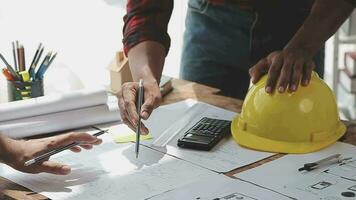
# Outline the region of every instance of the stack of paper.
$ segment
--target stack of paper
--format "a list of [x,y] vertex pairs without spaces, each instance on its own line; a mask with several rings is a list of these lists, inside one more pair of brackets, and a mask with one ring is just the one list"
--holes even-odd
[[58,131],[62,131],[92,125],[120,120],[120,115],[118,111],[117,101],[115,97],[108,98],[107,92],[103,89],[89,89],[58,95],[52,95],[26,100],[15,102],[5,103],[0,105],[0,133],[15,138],[19,138]]

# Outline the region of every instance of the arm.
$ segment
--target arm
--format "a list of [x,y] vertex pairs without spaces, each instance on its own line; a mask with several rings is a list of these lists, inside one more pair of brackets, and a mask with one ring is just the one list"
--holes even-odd
[[[67,145],[73,142],[81,142],[84,144],[81,147],[85,149],[91,149],[93,145],[97,145],[101,143],[101,139],[99,139],[86,133],[73,133],[75,132],[56,136],[41,139],[21,140],[15,140],[0,134],[0,162],[4,163],[19,171],[30,173],[39,173],[44,172],[56,174],[63,175],[70,173],[71,169],[68,165],[63,164],[52,161],[46,160],[42,162],[36,163],[29,166],[25,166],[24,163],[29,160],[40,154],[47,152],[53,149]],[[74,152],[80,152],[81,148],[77,146],[70,149]]]
[[250,70],[250,74],[252,78],[252,82],[255,83],[259,80],[262,75],[268,72],[268,78],[265,92],[272,93],[274,88],[277,87],[279,92],[284,92],[288,86],[290,91],[296,91],[300,81],[305,87],[309,83],[312,71],[315,66],[312,60],[313,57],[322,46],[327,39],[334,34],[351,13],[354,9],[354,5],[348,1],[344,0],[340,0],[336,1],[332,0],[316,0],[309,15],[292,39],[289,42],[282,51],[273,52],[265,58],[261,60],[254,66]]
[[[138,120],[138,116],[135,104],[137,90],[138,86],[137,81],[143,78],[145,90],[144,103],[140,115],[147,120],[153,109],[159,106],[161,98],[159,87],[159,83],[164,63],[165,57],[169,49],[170,41],[167,31],[168,22],[172,13],[173,5],[173,0],[151,0],[137,1],[129,0],[127,6],[127,13],[124,19],[125,23],[124,30],[124,38],[123,40],[125,53],[128,55],[129,63],[134,82],[125,83],[118,94],[120,112],[122,120],[132,129],[136,127]],[[148,133],[148,129],[142,125],[142,133]]]

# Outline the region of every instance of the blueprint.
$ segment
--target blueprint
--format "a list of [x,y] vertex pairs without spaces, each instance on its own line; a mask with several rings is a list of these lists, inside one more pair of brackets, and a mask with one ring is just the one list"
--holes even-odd
[[72,173],[68,175],[64,176],[45,174],[27,174],[16,171],[11,168],[4,165],[0,165],[0,175],[8,179],[46,196],[52,199],[60,199],[93,200],[101,199],[104,200],[121,199],[130,200],[145,199],[153,195],[167,191],[196,180],[198,176],[214,173],[210,171],[193,165],[189,163],[150,149],[143,146],[140,149],[140,154],[138,159],[135,158],[134,143],[118,144],[114,143],[108,134],[104,139],[104,143],[89,151],[84,151],[78,154],[67,151],[60,154],[52,159],[68,164],[72,167]]

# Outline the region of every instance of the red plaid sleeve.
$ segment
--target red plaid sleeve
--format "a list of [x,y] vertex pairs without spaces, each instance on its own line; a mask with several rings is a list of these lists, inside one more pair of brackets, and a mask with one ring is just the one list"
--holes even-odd
[[167,54],[170,46],[170,38],[167,32],[167,28],[168,24],[173,8],[173,0],[128,0],[127,7],[127,13],[124,17],[123,40],[124,47],[124,51],[126,55],[130,49],[139,43],[147,40],[154,41],[161,43],[165,47]]

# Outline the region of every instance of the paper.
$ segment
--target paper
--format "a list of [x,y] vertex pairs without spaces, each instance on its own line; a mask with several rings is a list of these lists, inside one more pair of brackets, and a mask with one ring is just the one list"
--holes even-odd
[[[179,148],[177,145],[177,140],[184,135],[185,131],[187,130],[203,117],[208,117],[228,120],[232,120],[236,113],[210,105],[205,103],[197,102],[193,100],[187,100],[176,103],[159,107],[152,114],[149,119],[145,124],[149,129],[155,139],[152,141],[144,141],[141,143],[162,152],[166,152],[169,154],[198,165],[218,172],[226,172],[236,168],[244,166],[273,155],[272,153],[260,152],[244,148],[238,145],[232,138],[226,138],[221,141],[210,151],[202,151]],[[167,132],[172,134],[173,138],[168,134],[159,141],[157,142],[158,138],[168,129],[173,131]],[[167,146],[163,147],[158,147],[151,144],[156,143],[165,144],[164,138],[169,141]],[[187,115],[192,107],[195,107],[196,113],[191,118],[191,114]],[[185,120],[180,120],[187,117],[190,119],[187,124],[181,124],[180,121],[187,121]]]
[[140,154],[138,159],[135,158],[135,147],[134,143],[119,144],[114,143],[109,135],[103,135],[104,143],[95,147],[89,151],[84,151],[78,154],[67,151],[60,154],[53,159],[72,165],[72,173],[68,175],[64,176],[45,174],[44,173],[35,175],[18,172],[4,165],[0,165],[0,175],[6,178],[52,199],[61,200],[67,200],[71,199],[82,200],[111,200],[115,199],[134,200],[144,199],[181,186],[197,180],[197,177],[213,173],[208,170],[193,165],[189,163],[150,149],[143,146],[140,149]]
[[[120,143],[135,142],[136,140],[136,135],[130,135],[132,134],[124,136],[119,136],[114,139],[116,143]],[[149,140],[153,138],[151,135],[141,135],[140,138],[141,141],[145,140]]]
[[194,182],[186,185],[182,187],[171,190],[164,193],[147,199],[148,200],[291,200],[288,198],[272,191],[247,183],[237,179],[233,179],[228,177],[224,175],[216,175],[212,174],[207,176],[200,177],[199,181]]
[[76,109],[106,104],[107,100],[107,92],[103,89],[86,89],[60,94],[54,94],[46,96],[31,99],[0,104],[0,122],[4,121],[17,119],[36,116],[40,115],[66,111]]
[[[302,167],[305,163],[311,163],[327,157],[334,154],[340,153],[344,157],[355,157],[356,147],[345,143],[337,142],[337,143],[327,148],[317,152],[307,154],[295,155],[288,155],[250,170],[235,175],[235,176],[242,179],[273,190],[297,199],[323,199],[327,200],[329,192],[326,193],[322,192],[318,193],[317,190],[306,192],[305,191],[310,189],[313,185],[323,181],[329,182],[336,185],[329,188],[339,188],[339,185],[343,187],[343,185],[350,185],[346,183],[352,179],[356,179],[356,172],[354,163],[341,167],[333,165],[319,168],[309,172],[299,172],[298,168]],[[347,175],[350,180],[346,180],[345,178],[340,178]],[[342,199],[339,194],[334,193],[341,198],[329,198],[332,199]],[[335,190],[333,191],[337,192],[340,190]],[[329,177],[327,178],[323,179],[323,177]],[[356,185],[355,181],[352,182]]]
[[[105,124],[100,128],[104,130],[107,129],[108,129],[113,138],[116,143],[122,143],[135,142],[136,140],[136,133],[132,130],[126,125],[124,124],[119,124],[117,125],[115,124],[111,126],[110,125],[106,126],[105,127]],[[149,140],[153,138],[151,134],[147,134],[149,135],[141,135],[140,137],[140,141],[147,140]]]
[[296,198],[301,199],[312,200],[316,199],[325,200],[344,200],[355,199],[356,195],[356,182],[343,178],[326,173],[321,173],[315,176],[307,176],[295,179],[293,183],[284,186],[283,191],[288,194],[293,194]]
[[59,131],[63,131],[72,129],[76,129],[81,127],[90,126],[94,124],[106,123],[120,120],[120,116],[119,109],[117,103],[117,99],[114,97],[112,97],[107,104],[100,105],[86,108],[55,113],[20,119],[2,122],[0,122],[0,133],[13,138],[20,138],[47,133]]

